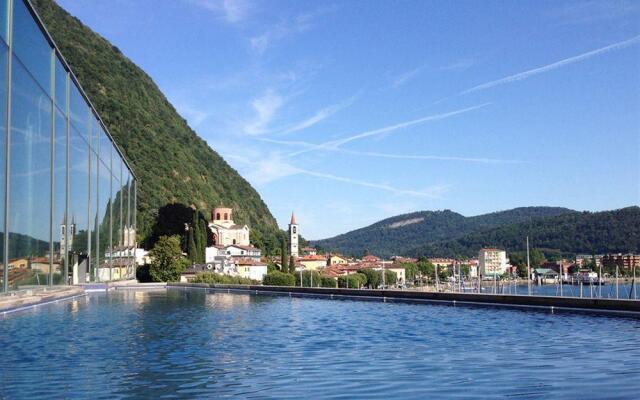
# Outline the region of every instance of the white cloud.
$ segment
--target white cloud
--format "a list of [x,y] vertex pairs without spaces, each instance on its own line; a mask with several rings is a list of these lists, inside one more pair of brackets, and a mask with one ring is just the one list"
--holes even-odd
[[407,83],[411,80],[415,78],[418,74],[420,72],[424,69],[424,66],[421,66],[405,72],[396,77],[393,81],[391,86],[394,88],[397,88]]
[[272,90],[267,90],[265,94],[251,101],[251,106],[256,115],[249,121],[245,123],[242,129],[245,134],[252,135],[259,135],[268,132],[268,127],[276,115],[277,111],[281,108],[284,103],[284,99]]
[[440,70],[446,71],[461,70],[465,70],[475,65],[475,61],[472,59],[460,59],[450,64],[440,68]]
[[[352,155],[373,157],[395,159],[420,160],[430,160],[455,161],[479,163],[494,164],[512,164],[523,163],[519,160],[515,160],[488,158],[467,157],[463,156],[437,155],[422,155],[402,154],[384,153],[354,150],[332,147],[323,147],[322,150]],[[303,141],[297,141],[281,140],[265,138],[260,138],[258,140],[270,143],[293,146],[298,146],[313,150],[317,149],[318,145]]]
[[372,182],[315,171],[296,167],[283,160],[279,154],[272,154],[258,159],[258,161],[233,154],[225,154],[224,157],[238,162],[246,166],[247,170],[244,176],[251,182],[257,185],[263,185],[285,177],[300,174],[347,184],[382,190],[398,195],[406,195],[430,198],[434,199],[441,198],[443,194],[449,191],[452,185],[435,185],[419,190],[398,188],[388,184]]
[[194,3],[223,17],[228,23],[237,23],[243,21],[249,14],[251,6],[248,0],[190,0]]
[[523,80],[533,76],[547,72],[575,63],[589,59],[598,55],[617,50],[620,50],[638,43],[640,43],[640,35],[627,40],[619,42],[594,50],[575,56],[568,58],[543,66],[512,75],[496,80],[484,83],[463,91],[458,94],[461,95],[488,89],[497,86]]
[[311,127],[317,124],[330,117],[336,113],[350,106],[355,100],[357,96],[353,96],[345,101],[323,108],[319,110],[312,116],[304,120],[297,123],[292,126],[281,131],[280,134],[288,134],[303,130]]
[[591,1],[563,2],[554,3],[558,7],[551,8],[548,14],[551,18],[556,20],[562,25],[568,25],[590,23],[599,21],[619,19],[631,16],[640,12],[640,3],[621,0],[593,0]]
[[314,150],[333,149],[341,146],[347,143],[369,137],[391,133],[398,130],[431,121],[441,120],[448,118],[484,107],[492,103],[486,103],[445,113],[432,115],[376,129],[367,131],[344,138],[327,142],[296,152],[289,154],[292,156],[302,154]]
[[289,19],[284,19],[259,35],[250,38],[250,43],[251,47],[256,53],[261,54],[263,53],[276,42],[284,39],[290,36],[307,31],[313,26],[313,20],[319,15],[327,11],[328,10],[319,10],[314,12],[298,15]]

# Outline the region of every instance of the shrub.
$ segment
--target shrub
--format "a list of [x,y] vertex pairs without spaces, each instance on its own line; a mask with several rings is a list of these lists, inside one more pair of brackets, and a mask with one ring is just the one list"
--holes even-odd
[[[319,287],[321,283],[321,276],[319,272],[315,271],[307,271],[302,271],[302,286],[307,287]],[[300,272],[297,272],[295,275],[296,282],[295,283],[296,286],[300,286]]]
[[253,280],[246,278],[207,272],[197,274],[195,278],[190,282],[196,283],[219,284],[233,284],[250,285],[257,284],[257,282]]
[[333,277],[326,276],[322,275],[324,276],[320,276],[320,285],[321,287],[330,288],[335,288],[337,283],[336,279],[332,278]]
[[161,236],[154,247],[150,252],[150,256],[152,260],[149,270],[151,280],[157,282],[170,282],[179,280],[181,272],[189,266],[189,261],[182,257],[181,241],[179,236],[175,235],[173,236]]
[[263,285],[280,286],[295,286],[296,280],[294,276],[288,273],[284,273],[279,271],[274,271],[264,276],[263,281]]
[[338,286],[342,288],[359,288],[367,283],[367,276],[361,273],[357,273],[349,275],[338,277]]

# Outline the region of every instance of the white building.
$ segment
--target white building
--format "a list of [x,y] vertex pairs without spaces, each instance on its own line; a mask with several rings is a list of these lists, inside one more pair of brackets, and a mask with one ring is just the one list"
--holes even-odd
[[218,207],[213,209],[212,214],[212,221],[209,225],[209,228],[212,232],[214,245],[224,246],[235,245],[233,244],[248,246],[250,245],[250,232],[247,225],[238,225],[233,222],[233,210],[229,208]]
[[296,221],[295,215],[296,214],[292,213],[291,220],[289,226],[289,253],[291,256],[298,257],[299,253],[298,247],[298,243],[299,227]]
[[216,257],[236,257],[252,259],[256,261],[260,261],[261,255],[261,250],[253,246],[237,245],[232,245],[228,246],[212,246],[206,248],[205,258],[205,262],[209,263],[215,261]]
[[495,248],[484,248],[479,250],[479,266],[480,274],[486,276],[496,274],[501,275],[505,273],[507,269],[507,262],[506,251]]

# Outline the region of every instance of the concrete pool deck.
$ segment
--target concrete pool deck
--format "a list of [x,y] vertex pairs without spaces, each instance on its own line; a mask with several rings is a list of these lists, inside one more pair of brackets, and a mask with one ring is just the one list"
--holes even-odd
[[168,283],[166,288],[194,288],[251,293],[256,294],[269,294],[293,296],[307,296],[336,298],[367,299],[372,300],[414,302],[443,303],[454,305],[485,306],[532,308],[553,311],[583,311],[605,313],[632,314],[640,316],[640,300],[635,300],[600,298],[591,298],[494,294],[461,293],[443,292],[422,292],[407,290],[351,289],[337,288],[282,287],[278,286],[244,285],[203,284],[194,283]]
[[18,311],[53,302],[70,299],[76,297],[85,295],[85,288],[78,286],[66,286],[60,287],[29,288],[20,290],[6,294],[0,295],[0,315]]

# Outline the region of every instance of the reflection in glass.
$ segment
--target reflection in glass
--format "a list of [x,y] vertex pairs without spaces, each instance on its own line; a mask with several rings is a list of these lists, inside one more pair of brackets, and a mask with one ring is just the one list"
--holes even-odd
[[99,270],[99,281],[111,280],[110,263],[110,249],[111,245],[110,241],[111,231],[111,172],[101,160],[98,164],[98,211],[99,223],[97,231],[97,237],[95,241],[98,244],[94,251],[98,258],[97,263]]
[[54,167],[53,186],[53,225],[52,229],[53,235],[53,255],[52,259],[53,279],[53,284],[62,284],[66,282],[63,275],[67,250],[66,238],[68,228],[66,218],[66,185],[67,169],[66,165],[67,149],[67,119],[58,111],[56,111],[55,119],[54,144],[54,158],[53,163]]
[[62,63],[57,56],[55,59],[55,96],[54,98],[55,104],[63,115],[67,115],[67,86],[68,74]]
[[0,36],[6,45],[8,33],[8,0],[0,0]]
[[69,204],[68,247],[70,252],[68,256],[69,262],[69,270],[73,277],[73,284],[88,281],[88,267],[87,263],[88,251],[89,175],[89,146],[73,126],[71,126],[69,140]]
[[51,63],[52,49],[25,5],[23,1],[13,1],[13,33],[12,37],[14,54],[19,58],[27,69],[47,95],[51,95]]
[[49,273],[50,215],[51,167],[50,163],[51,141],[51,124],[52,102],[18,60],[13,58],[10,148],[9,193],[9,234],[8,238],[10,275],[9,282],[10,286],[47,284]]
[[69,106],[70,110],[71,123],[88,142],[89,112],[89,108],[79,90],[73,82],[70,82]]
[[[4,264],[4,246],[3,242],[5,237],[4,232],[4,198],[5,193],[4,186],[6,157],[5,159],[6,125],[7,121],[6,117],[7,79],[7,49],[2,41],[0,41],[0,129],[0,239],[3,239],[0,242],[0,291],[4,290],[5,274]],[[5,2],[0,1],[2,7],[6,6]]]

